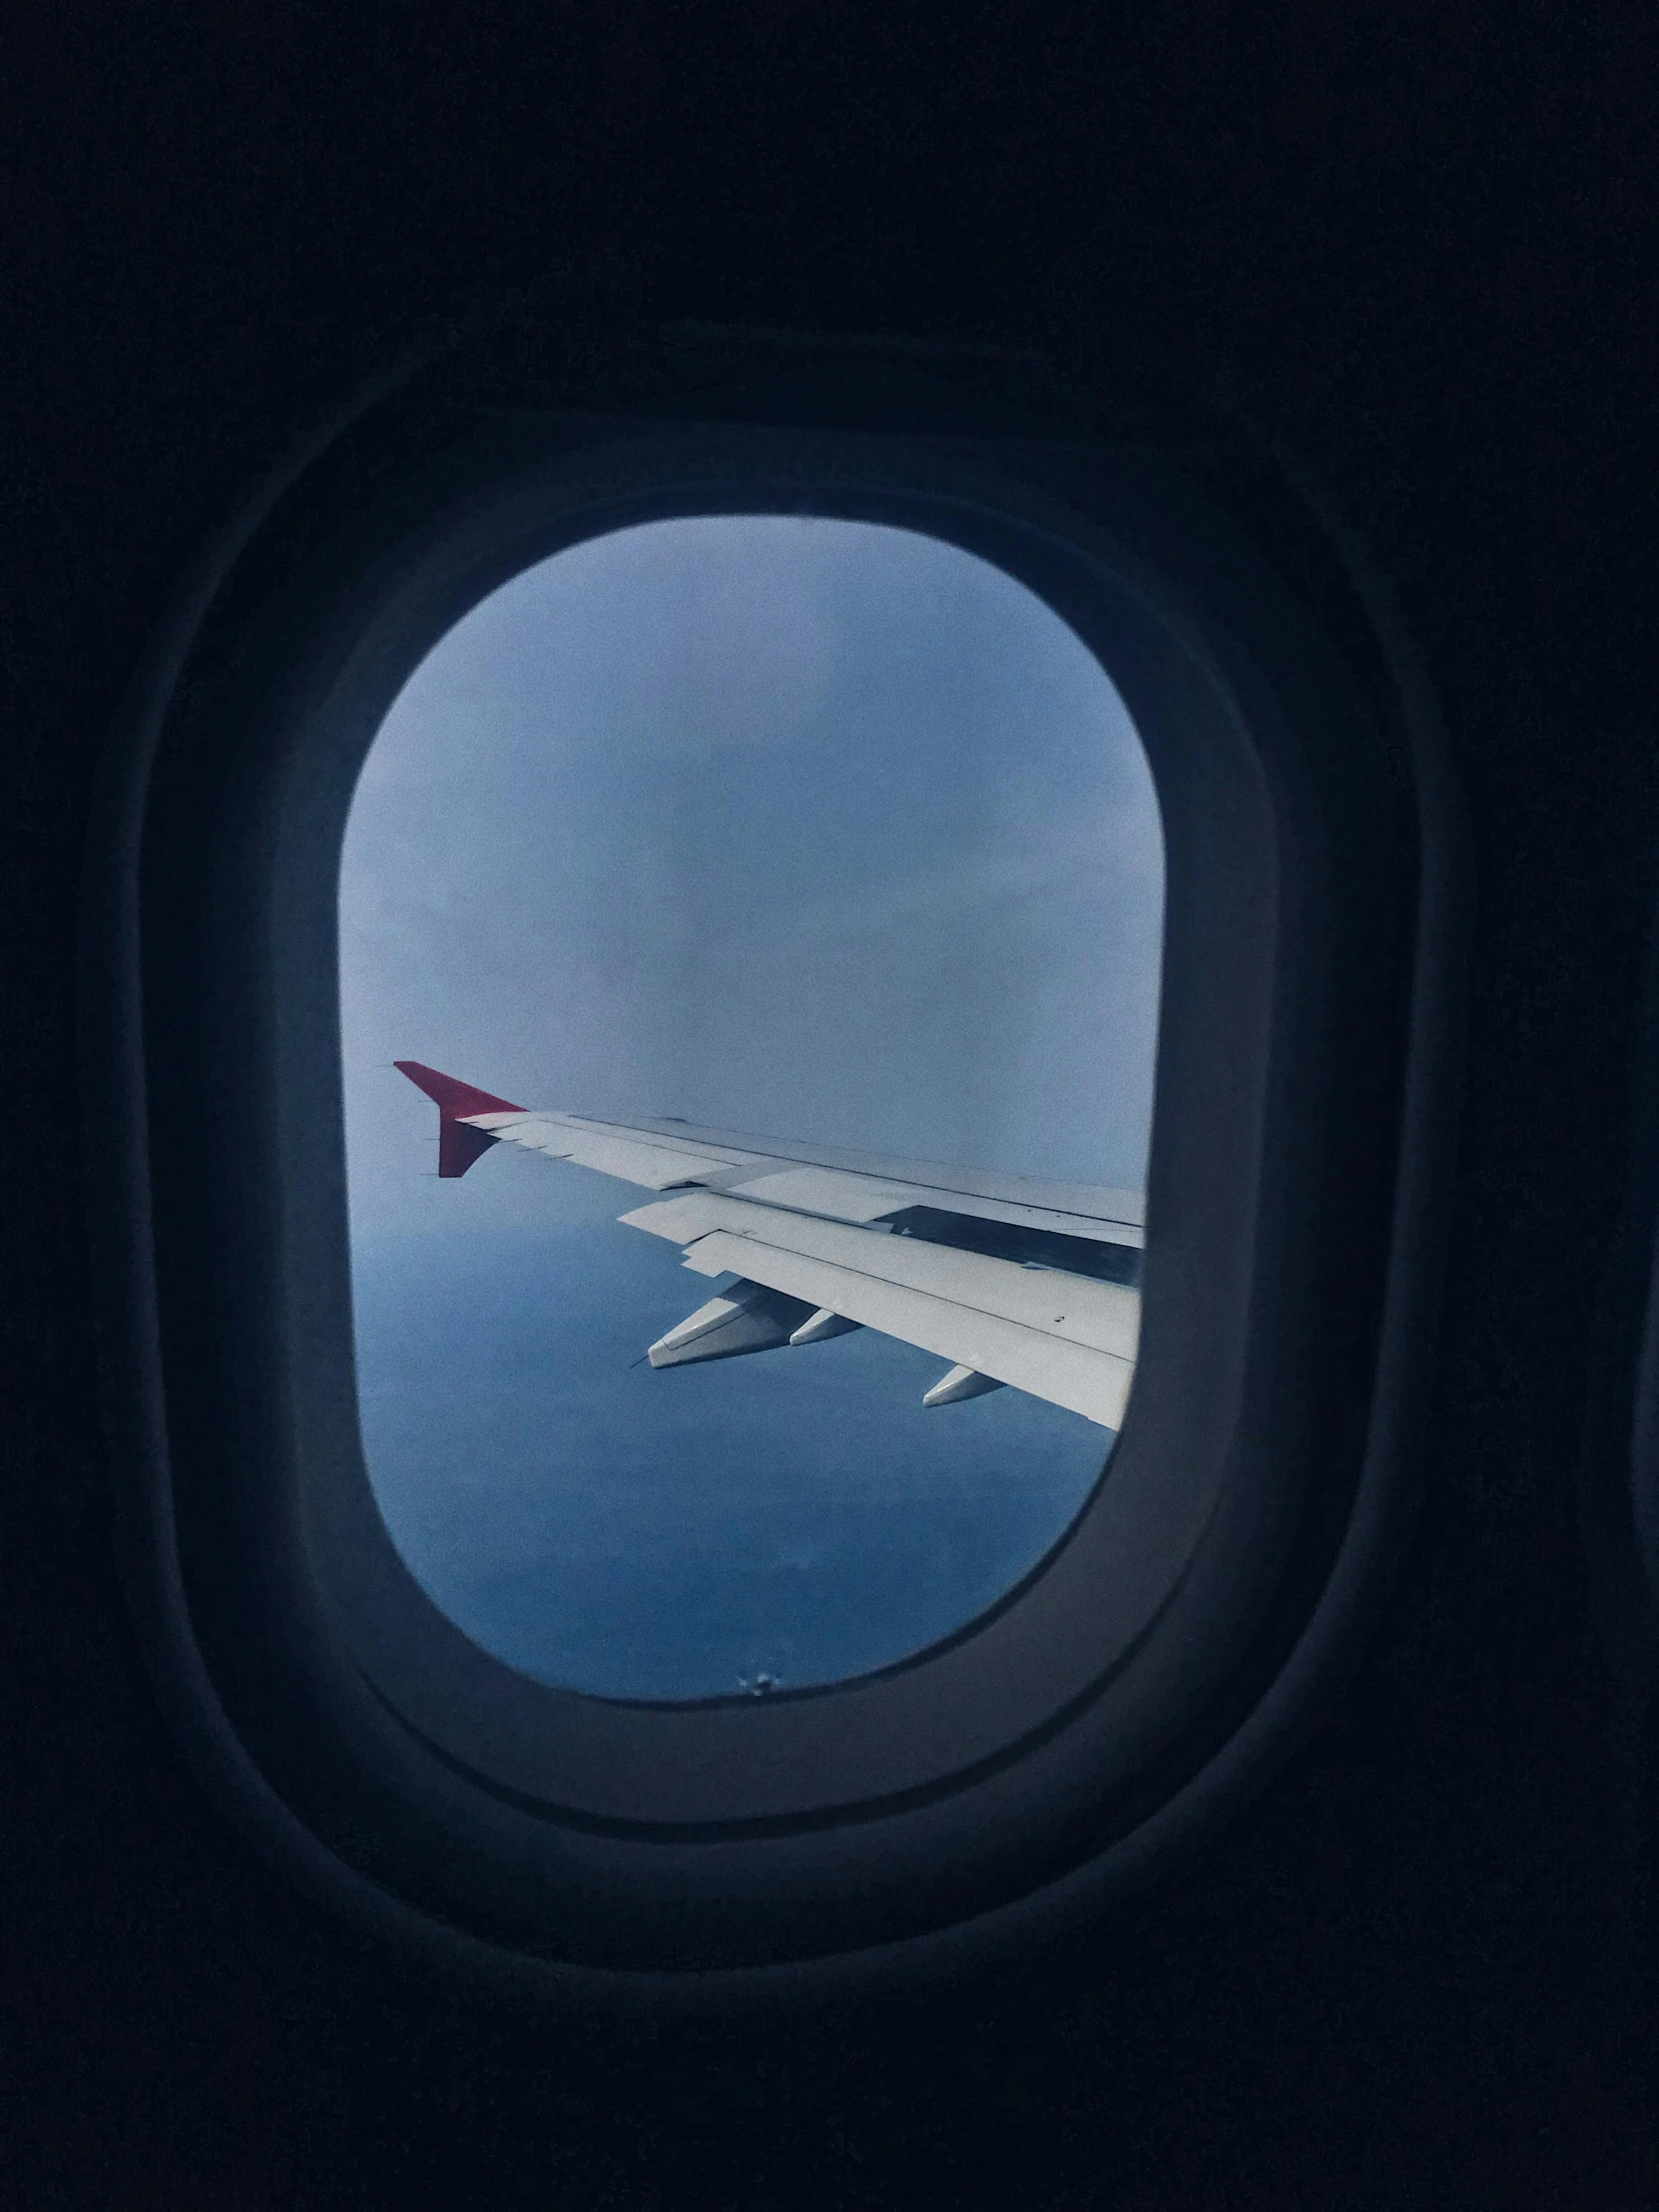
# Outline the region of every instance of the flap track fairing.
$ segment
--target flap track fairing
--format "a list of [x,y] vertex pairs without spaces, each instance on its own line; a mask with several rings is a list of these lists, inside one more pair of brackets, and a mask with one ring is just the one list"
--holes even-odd
[[708,1302],[649,1348],[648,1359],[653,1369],[724,1359],[785,1346],[814,1313],[810,1304],[753,1282],[740,1282],[729,1292]]

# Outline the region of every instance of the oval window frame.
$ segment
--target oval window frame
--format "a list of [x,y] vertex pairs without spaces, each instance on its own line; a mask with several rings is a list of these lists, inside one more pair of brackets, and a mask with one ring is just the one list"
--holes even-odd
[[[508,408],[380,402],[329,441],[220,560],[142,683],[121,735],[92,910],[95,986],[122,1011],[125,1055],[95,1037],[100,1126],[121,1128],[106,1305],[123,1453],[142,1473],[127,1554],[159,1676],[216,1781],[310,1880],[418,1940],[562,1970],[752,1978],[805,1959],[922,1951],[971,1927],[980,1940],[1122,1886],[1216,1816],[1328,1688],[1383,1582],[1408,1491],[1410,1399],[1425,1333],[1455,978],[1455,812],[1410,673],[1317,529],[1290,540],[1261,471],[1257,498],[1297,557],[1276,563],[1170,442],[929,427],[930,400],[843,406],[839,422],[769,374],[763,403]],[[1142,1366],[1111,1473],[1064,1541],[994,1609],[943,1643],[853,1683],[753,1700],[648,1707],[548,1690],[478,1651],[417,1588],[377,1520],[355,1437],[332,934],[339,839],[357,766],[405,675],[450,619],[556,545],[637,519],[744,510],[833,513],[927,530],[997,563],[1051,604],[1107,665],[1153,758],[1170,866]],[[1115,1624],[1088,1607],[1103,1557],[1124,1560]],[[1226,1098],[1216,1098],[1217,1036],[1230,1040]]]

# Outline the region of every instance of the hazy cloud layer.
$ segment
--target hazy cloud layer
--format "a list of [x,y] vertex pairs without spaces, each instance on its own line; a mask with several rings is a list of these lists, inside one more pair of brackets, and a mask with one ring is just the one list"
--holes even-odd
[[[1162,912],[1162,845],[1152,782],[1128,718],[1098,663],[1050,609],[996,569],[928,538],[880,527],[784,517],[673,521],[620,532],[557,556],[491,596],[438,645],[401,694],[366,764],[350,819],[341,881],[342,1020],[354,1217],[376,1231],[461,1219],[431,1180],[433,1112],[386,1063],[415,1056],[524,1103],[619,1117],[652,1114],[1112,1185],[1141,1182],[1149,1122]],[[523,1220],[528,1177],[472,1175],[463,1211],[473,1225]],[[536,1162],[552,1212],[589,1216],[591,1178]]]

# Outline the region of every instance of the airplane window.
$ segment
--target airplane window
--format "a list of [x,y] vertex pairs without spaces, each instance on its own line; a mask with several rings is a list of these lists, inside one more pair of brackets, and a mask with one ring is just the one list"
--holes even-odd
[[993,564],[917,531],[819,516],[719,514],[622,527],[556,553],[487,596],[425,656],[385,717],[355,788],[340,872],[341,1006],[358,1405],[367,1469],[386,1528],[424,1588],[476,1644],[541,1682],[617,1699],[672,1701],[790,1692],[890,1666],[982,1616],[1060,1542],[1107,1468],[1134,1371],[1164,900],[1164,845],[1150,771],[1131,720],[1103,666],[1047,603]]
[[226,1801],[350,1910],[461,1933],[485,1971],[746,1971],[923,1941],[1022,1942],[1185,1851],[1315,1719],[1366,1633],[1407,1518],[1454,1068],[1458,849],[1431,724],[1336,548],[1263,476],[1133,440],[941,435],[903,422],[959,419],[954,384],[848,389],[849,427],[791,426],[820,402],[763,361],[705,401],[665,372],[664,418],[575,405],[498,409],[493,356],[388,397],[307,462],[157,651],[124,733],[102,942],[142,1078],[122,1074],[119,1168],[141,1264],[106,1271],[112,1323],[134,1372],[135,1586]]

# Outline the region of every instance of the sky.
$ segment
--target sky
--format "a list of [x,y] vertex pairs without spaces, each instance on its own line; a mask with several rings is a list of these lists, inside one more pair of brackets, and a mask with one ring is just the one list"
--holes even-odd
[[395,703],[367,759],[348,824],[341,882],[343,1032],[354,1221],[381,1231],[435,1218],[409,1186],[411,1147],[430,1136],[430,1110],[386,1064],[417,1057],[519,1103],[615,1118],[644,1114],[1121,1187],[1145,1180],[1162,916],[1162,841],[1150,773],[1128,717],[1099,663],[1046,605],[993,566],[916,532],[819,519],[717,516],[613,532],[552,558],[495,593],[439,641]]
[[[472,1635],[534,1673],[615,1694],[682,1695],[761,1663],[801,1681],[883,1662],[988,1603],[1058,1535],[1098,1474],[1107,1433],[1013,1391],[913,1418],[936,1362],[865,1339],[661,1374],[624,1363],[716,1288],[680,1270],[676,1249],[614,1224],[642,1194],[614,1180],[498,1146],[459,1183],[436,1180],[436,1112],[389,1064],[414,1057],[521,1104],[622,1120],[643,1115],[1113,1187],[1142,1185],[1150,1124],[1163,892],[1157,802],[1139,739],[1103,668],[1053,611],[996,567],[916,532],[818,518],[720,516],[653,523],[585,542],[529,570],[482,602],[434,646],[393,705],[366,761],[349,817],[340,878],[341,1008],[360,1386],[371,1479],[404,1556]],[[639,1624],[666,1612],[690,1623],[678,1645],[645,1659]],[[962,1572],[928,1582],[929,1529]],[[470,1344],[434,1380],[431,1344]],[[1020,1505],[996,1505],[1019,1462]]]

